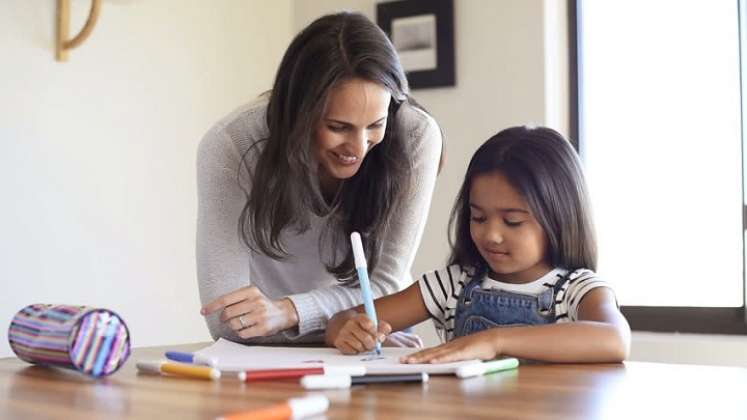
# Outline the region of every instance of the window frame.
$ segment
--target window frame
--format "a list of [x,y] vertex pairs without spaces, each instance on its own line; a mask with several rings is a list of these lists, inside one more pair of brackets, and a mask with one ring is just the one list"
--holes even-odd
[[[747,335],[747,312],[745,306],[745,295],[743,292],[741,307],[679,307],[657,306],[620,306],[621,310],[634,331],[695,333],[706,334]],[[581,61],[583,54],[580,45],[582,7],[579,0],[568,0],[569,78],[569,129],[573,145],[578,152],[584,140],[580,136],[580,128],[583,116],[581,99],[583,67]],[[745,92],[747,48],[747,0],[735,0],[738,4],[739,45],[741,113],[742,175],[742,231],[743,251],[745,248],[745,228],[747,224],[747,206],[745,206],[745,189],[744,180],[745,164],[744,160],[745,118]],[[747,293],[745,270],[747,263],[743,252],[743,270],[742,275],[743,291]]]

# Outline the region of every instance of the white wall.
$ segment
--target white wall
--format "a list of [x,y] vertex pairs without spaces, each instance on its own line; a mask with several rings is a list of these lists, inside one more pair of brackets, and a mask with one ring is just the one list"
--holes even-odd
[[[195,181],[195,149],[200,138],[214,121],[257,93],[270,88],[274,72],[291,34],[291,4],[289,0],[222,0],[216,3],[199,0],[104,0],[100,20],[88,42],[71,52],[68,63],[54,62],[54,1],[4,0],[0,14],[0,256],[0,325],[7,326],[16,311],[31,302],[81,304],[114,309],[128,322],[135,346],[201,341],[210,338],[199,311],[194,258],[196,204]],[[72,32],[82,26],[90,0],[72,0]],[[0,357],[12,355],[5,340],[0,340]]]

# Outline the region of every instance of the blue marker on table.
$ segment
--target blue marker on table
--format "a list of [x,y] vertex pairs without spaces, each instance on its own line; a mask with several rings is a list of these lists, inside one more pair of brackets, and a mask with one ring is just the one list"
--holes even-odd
[[191,353],[182,352],[174,351],[168,351],[165,353],[165,357],[170,360],[185,363],[195,364],[208,366],[213,367],[217,366],[217,361],[211,357],[204,357],[199,355],[195,355]]
[[[367,316],[374,322],[374,328],[378,330],[378,324],[377,317],[373,300],[373,295],[371,289],[367,271],[367,265],[360,235],[357,231],[351,234],[351,240],[356,269],[357,271],[365,309]],[[376,354],[381,355],[381,343],[376,339]]]

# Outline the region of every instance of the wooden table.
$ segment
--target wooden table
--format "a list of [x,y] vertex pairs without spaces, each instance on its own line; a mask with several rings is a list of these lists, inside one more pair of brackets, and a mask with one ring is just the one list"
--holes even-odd
[[[652,419],[719,419],[730,418],[747,419],[747,369],[735,368],[630,362],[617,365],[522,365],[518,370],[465,380],[450,376],[434,377],[426,385],[379,385],[324,392],[330,399],[331,405],[326,417],[331,419],[418,418],[424,419],[501,418],[525,419],[599,418]],[[306,393],[296,382],[268,382],[244,384],[232,379],[214,382],[137,374],[134,360],[161,358],[165,347],[136,349],[126,365],[110,378],[94,380],[72,371],[33,366],[14,358],[0,359],[0,419],[93,419],[116,418],[149,419],[211,419],[227,413],[261,407]],[[206,343],[167,347],[173,350],[191,351],[206,346]]]

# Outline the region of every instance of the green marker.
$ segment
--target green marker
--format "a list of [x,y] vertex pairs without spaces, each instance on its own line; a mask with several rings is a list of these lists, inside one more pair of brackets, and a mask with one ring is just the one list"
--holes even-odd
[[456,371],[456,376],[460,378],[467,378],[507,370],[518,368],[519,362],[516,358],[506,358],[482,363],[477,363],[459,367]]

